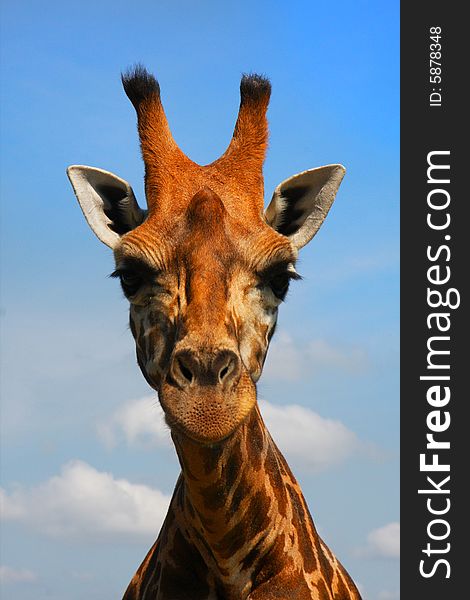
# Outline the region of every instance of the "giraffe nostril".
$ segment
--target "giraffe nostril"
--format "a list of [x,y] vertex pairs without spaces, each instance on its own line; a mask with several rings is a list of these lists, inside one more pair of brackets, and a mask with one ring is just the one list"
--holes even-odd
[[201,353],[197,356],[193,350],[187,349],[182,349],[177,351],[173,357],[172,363],[170,369],[171,377],[176,384],[183,389],[199,385],[204,386],[227,385],[236,381],[240,374],[240,360],[235,352],[228,350],[220,350],[208,353]]
[[187,381],[188,383],[192,383],[193,379],[193,374],[191,370],[188,366],[184,364],[183,360],[179,357],[177,360],[177,365],[180,372]]
[[226,366],[220,371],[219,376],[219,381],[220,379],[221,383],[227,374],[229,370],[229,368],[230,367]]
[[193,384],[197,378],[198,364],[191,352],[185,350],[177,353],[173,358],[171,366],[171,374],[176,383],[180,386],[184,388]]
[[236,378],[239,371],[239,360],[236,354],[230,351],[222,351],[219,355],[215,361],[218,368],[218,380],[220,384],[226,383],[231,380]]

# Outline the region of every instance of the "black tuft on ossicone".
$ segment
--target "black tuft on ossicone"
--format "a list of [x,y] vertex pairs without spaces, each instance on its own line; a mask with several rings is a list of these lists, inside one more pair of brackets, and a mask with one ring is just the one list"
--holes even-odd
[[160,97],[160,87],[157,80],[140,64],[137,64],[121,74],[122,83],[126,94],[134,106],[136,111],[141,102],[154,96],[158,98]]
[[271,86],[270,82],[267,78],[257,74],[243,74],[240,85],[241,103],[242,104],[246,102],[254,102],[256,103],[262,101],[266,102],[269,101],[271,90]]

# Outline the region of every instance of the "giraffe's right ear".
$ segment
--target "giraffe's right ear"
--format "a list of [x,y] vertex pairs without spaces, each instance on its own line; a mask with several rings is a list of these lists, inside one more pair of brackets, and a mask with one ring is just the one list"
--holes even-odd
[[302,172],[293,176],[279,184],[275,190],[271,201],[265,212],[265,221],[277,231],[289,238],[294,248],[299,249],[306,245],[315,235],[325,219],[334,200],[339,187],[345,173],[345,168],[337,163]]
[[109,172],[93,167],[77,165],[73,165],[67,168],[67,173],[83,213],[88,223],[95,234],[101,241],[111,248],[115,247],[119,241],[121,236],[141,224],[146,216],[146,211],[142,210],[138,205],[131,187],[126,181]]

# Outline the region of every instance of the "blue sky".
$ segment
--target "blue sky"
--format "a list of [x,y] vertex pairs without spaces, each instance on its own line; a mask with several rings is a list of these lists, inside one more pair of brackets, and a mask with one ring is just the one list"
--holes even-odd
[[274,89],[269,111],[270,147],[265,167],[266,201],[278,182],[301,170],[341,161],[348,170],[330,214],[318,235],[302,252],[299,269],[305,280],[295,283],[281,312],[279,325],[259,388],[267,421],[302,485],[318,529],[361,587],[366,600],[398,599],[399,482],[398,477],[398,381],[399,141],[398,2],[164,2],[33,2],[5,0],[2,4],[1,169],[2,225],[2,493],[4,500],[1,562],[2,598],[19,600],[119,598],[157,533],[178,472],[176,457],[159,418],[158,402],[135,366],[133,342],[127,327],[127,306],[115,282],[105,277],[114,269],[110,251],[98,242],[86,225],[65,175],[65,166],[75,163],[102,167],[128,180],[143,204],[143,173],[132,107],[121,89],[120,72],[138,60],[159,78],[165,108],[176,140],[194,161],[205,164],[222,154],[230,139],[239,103],[238,88],[241,72],[260,72],[270,77]]

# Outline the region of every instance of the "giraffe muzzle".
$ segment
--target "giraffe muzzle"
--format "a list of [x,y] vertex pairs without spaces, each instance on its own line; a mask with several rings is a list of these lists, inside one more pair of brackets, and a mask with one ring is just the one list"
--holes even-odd
[[210,352],[200,352],[187,348],[176,350],[172,358],[169,375],[179,388],[184,389],[190,389],[199,386],[219,386],[226,390],[237,383],[240,377],[241,371],[241,361],[237,354],[233,351],[229,349],[221,349]]
[[168,372],[159,389],[159,399],[164,410],[167,422],[174,433],[179,432],[199,443],[217,443],[234,432],[255,405],[256,393],[254,385],[237,352],[227,347],[217,349],[205,347],[204,350],[184,344],[176,347],[172,355]]

